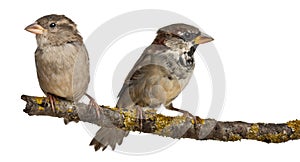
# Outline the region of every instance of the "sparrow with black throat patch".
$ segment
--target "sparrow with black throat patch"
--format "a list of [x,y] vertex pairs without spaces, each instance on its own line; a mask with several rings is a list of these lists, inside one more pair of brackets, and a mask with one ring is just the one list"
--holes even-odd
[[[139,118],[143,118],[142,111],[144,107],[156,108],[162,105],[171,110],[175,110],[181,112],[185,115],[191,116],[195,119],[193,115],[186,111],[175,108],[172,105],[172,101],[178,96],[188,83],[192,75],[195,66],[194,53],[199,44],[207,43],[213,40],[213,38],[193,26],[185,24],[172,24],[159,29],[156,37],[151,45],[146,48],[129,73],[126,78],[122,88],[119,93],[119,99],[117,103],[117,107],[131,109],[137,109]],[[105,150],[108,145],[114,150],[117,144],[121,144],[124,137],[128,136],[128,132],[113,126],[111,127],[102,127],[96,134],[96,135],[89,145],[93,145],[96,151],[101,148]]]

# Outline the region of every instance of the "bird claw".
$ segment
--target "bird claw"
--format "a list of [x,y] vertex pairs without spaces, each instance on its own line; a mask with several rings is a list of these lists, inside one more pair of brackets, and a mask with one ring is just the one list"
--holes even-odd
[[195,128],[197,128],[197,124],[199,124],[197,121],[197,116],[195,116],[189,112],[185,110],[179,109],[172,106],[174,105],[170,104],[169,106],[166,106],[167,109],[177,111],[183,114],[183,116],[187,117],[192,118],[194,122],[193,123]]
[[85,94],[89,99],[90,100],[88,106],[89,109],[94,108],[95,108],[97,117],[100,117],[102,110],[102,109],[97,103],[94,98],[89,95],[87,93]]
[[136,120],[140,127],[140,133],[142,131],[143,125],[142,126],[143,122],[143,119],[145,119],[145,115],[142,108],[141,107],[137,105],[136,108],[136,116],[137,120]]
[[51,108],[53,113],[57,112],[56,111],[55,108],[55,104],[56,100],[54,96],[50,94],[47,94],[47,96],[49,99]]

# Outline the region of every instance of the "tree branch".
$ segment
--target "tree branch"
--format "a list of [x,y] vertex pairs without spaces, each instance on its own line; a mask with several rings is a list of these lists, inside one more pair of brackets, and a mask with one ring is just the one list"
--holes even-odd
[[[192,117],[184,116],[180,116],[172,117],[164,116],[160,114],[156,114],[155,110],[149,108],[144,111],[145,118],[141,120],[137,118],[136,109],[116,108],[111,108],[107,106],[100,106],[100,115],[97,115],[96,108],[82,103],[75,104],[69,101],[58,99],[55,104],[56,112],[53,112],[50,106],[49,99],[45,97],[38,97],[22,95],[21,98],[27,102],[26,107],[23,111],[29,115],[41,115],[64,118],[65,125],[66,124],[72,121],[77,122],[81,121],[103,126],[111,127],[113,125],[119,128],[130,131],[138,131],[174,138],[188,138],[200,140],[238,141],[236,140],[248,139],[271,143],[278,143],[285,142],[289,140],[293,140],[300,139],[300,120],[295,120],[280,124],[266,123],[248,123],[240,121],[227,122],[217,121],[213,119],[204,119],[196,118],[196,125]],[[140,127],[140,122],[142,123],[142,127]]]

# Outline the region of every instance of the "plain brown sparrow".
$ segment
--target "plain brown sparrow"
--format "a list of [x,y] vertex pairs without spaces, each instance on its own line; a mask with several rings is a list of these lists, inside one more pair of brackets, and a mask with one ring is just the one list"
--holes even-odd
[[35,34],[38,46],[35,52],[35,59],[38,79],[41,88],[45,94],[49,97],[52,109],[55,111],[55,98],[57,97],[76,102],[85,94],[90,98],[91,103],[98,106],[93,98],[86,94],[86,92],[90,80],[89,67],[89,60],[88,53],[81,37],[74,22],[70,19],[63,15],[50,14],[42,17],[24,29]]

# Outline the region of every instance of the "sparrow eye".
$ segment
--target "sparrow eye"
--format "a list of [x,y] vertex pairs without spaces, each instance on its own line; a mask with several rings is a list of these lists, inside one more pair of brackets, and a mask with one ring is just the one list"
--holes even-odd
[[170,33],[166,33],[165,35],[168,39],[169,38],[172,36]]
[[187,40],[188,39],[191,37],[191,34],[187,32],[185,34],[184,32],[184,36]]
[[57,25],[55,23],[51,23],[49,26],[49,27],[53,28]]

